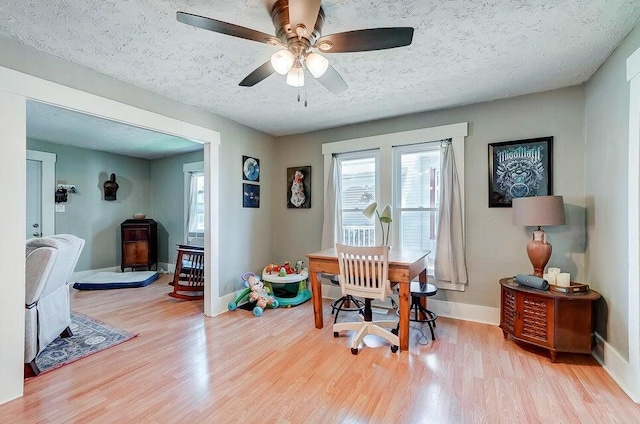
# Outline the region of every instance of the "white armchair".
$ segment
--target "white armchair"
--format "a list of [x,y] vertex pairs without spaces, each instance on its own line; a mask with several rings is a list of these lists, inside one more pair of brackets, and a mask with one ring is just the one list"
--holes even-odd
[[35,375],[39,373],[35,360],[40,352],[59,336],[67,337],[72,335],[70,328],[70,303],[68,281],[74,270],[84,245],[85,241],[73,235],[62,234],[53,236],[30,239],[26,241],[26,281],[25,304],[25,364],[29,364]]

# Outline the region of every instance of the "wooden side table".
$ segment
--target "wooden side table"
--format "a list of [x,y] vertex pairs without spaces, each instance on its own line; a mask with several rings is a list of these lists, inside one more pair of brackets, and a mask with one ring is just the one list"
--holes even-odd
[[501,302],[500,325],[506,340],[510,334],[514,339],[548,349],[550,353],[551,362],[556,362],[558,352],[583,353],[591,353],[593,342],[593,301],[600,299],[600,294],[592,290],[578,294],[565,294],[539,290],[517,284],[512,278],[504,278],[500,280],[501,290]]
[[130,266],[132,269],[144,267],[151,271],[151,266],[155,264],[157,269],[157,222],[152,219],[134,220],[136,219],[128,219],[121,223],[121,246],[122,252],[121,271]]

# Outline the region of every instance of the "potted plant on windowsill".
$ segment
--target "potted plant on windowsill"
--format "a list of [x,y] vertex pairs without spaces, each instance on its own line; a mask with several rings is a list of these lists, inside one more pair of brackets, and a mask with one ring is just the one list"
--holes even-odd
[[[391,205],[387,204],[382,211],[382,214],[379,213],[377,209],[377,202],[374,202],[365,208],[362,213],[368,218],[371,219],[375,213],[380,223],[382,234],[382,245],[387,245],[388,247],[390,229],[390,225],[392,222],[392,212]],[[383,224],[386,224],[387,230],[385,234],[385,229]]]

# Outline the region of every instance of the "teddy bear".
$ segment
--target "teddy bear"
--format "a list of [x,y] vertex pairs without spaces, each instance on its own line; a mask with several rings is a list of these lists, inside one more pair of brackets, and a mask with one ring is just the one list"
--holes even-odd
[[[254,308],[254,314],[257,316],[261,315],[262,311],[268,306],[272,308],[277,308],[278,304],[277,300],[269,293],[269,289],[265,287],[262,281],[255,276],[249,276],[247,281],[250,289],[249,298],[250,301],[256,302],[256,308]],[[257,314],[256,312],[257,308],[261,308]]]

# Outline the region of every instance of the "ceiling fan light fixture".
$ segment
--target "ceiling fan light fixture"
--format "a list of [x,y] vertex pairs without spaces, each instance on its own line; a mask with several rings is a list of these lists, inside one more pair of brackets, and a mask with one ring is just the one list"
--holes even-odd
[[323,56],[319,54],[315,53],[310,53],[306,58],[306,65],[312,75],[316,78],[320,78],[327,71],[329,64],[328,60]]
[[274,69],[278,74],[285,75],[289,72],[292,67],[294,63],[294,55],[288,50],[284,49],[276,52],[271,56],[271,63]]
[[286,82],[289,85],[295,87],[300,87],[304,86],[304,73],[302,67],[298,67],[294,66],[289,71],[287,75]]

